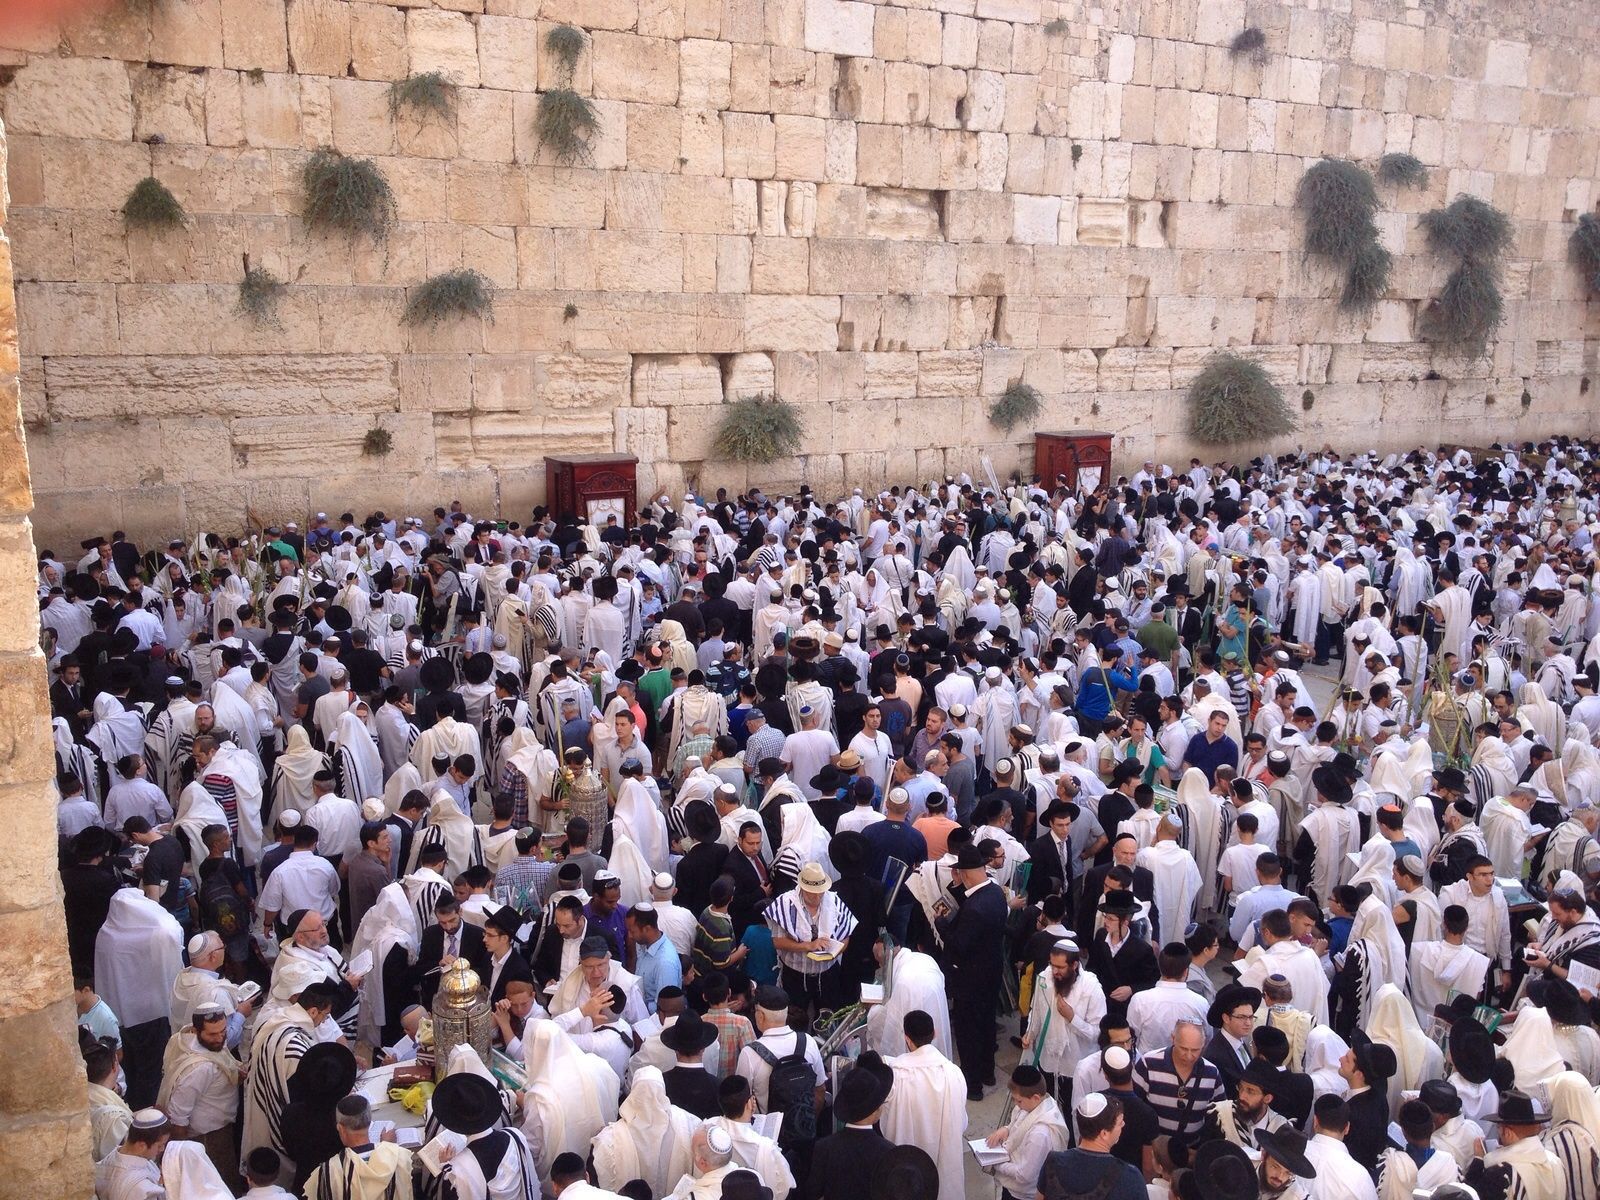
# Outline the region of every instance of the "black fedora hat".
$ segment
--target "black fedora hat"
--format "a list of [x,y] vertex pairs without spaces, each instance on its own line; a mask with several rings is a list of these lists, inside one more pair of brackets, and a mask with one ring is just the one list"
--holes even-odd
[[715,1042],[718,1036],[716,1026],[706,1021],[692,1008],[682,1013],[674,1023],[662,1030],[659,1036],[662,1045],[678,1054],[698,1054]]
[[893,1069],[884,1064],[877,1052],[867,1051],[861,1055],[839,1085],[839,1094],[835,1101],[835,1112],[839,1119],[847,1124],[860,1123],[882,1108],[890,1093],[894,1080]]
[[1312,771],[1312,783],[1316,792],[1326,800],[1341,805],[1348,804],[1353,797],[1353,790],[1350,784],[1338,770],[1330,764],[1321,764]]
[[1444,1079],[1434,1079],[1422,1082],[1419,1093],[1419,1097],[1433,1113],[1449,1118],[1460,1114],[1464,1105],[1456,1087]]
[[330,1106],[349,1094],[355,1083],[358,1072],[356,1059],[349,1048],[336,1042],[321,1042],[306,1051],[290,1081],[291,1098],[316,1104],[325,1103]]
[[1434,772],[1433,778],[1436,787],[1456,791],[1465,791],[1467,784],[1465,773],[1458,767],[1445,767]]
[[1258,1129],[1255,1134],[1256,1142],[1261,1151],[1278,1162],[1297,1177],[1308,1179],[1316,1177],[1316,1169],[1305,1153],[1307,1142],[1306,1135],[1288,1125],[1275,1130]]
[[758,1175],[752,1171],[741,1169],[728,1173],[721,1181],[721,1200],[772,1200],[774,1190],[763,1185]]
[[1058,799],[1050,804],[1040,815],[1039,819],[1047,825],[1054,819],[1065,816],[1075,822],[1079,819],[1081,811],[1078,805],[1069,801],[1063,801]]
[[935,1200],[940,1190],[938,1169],[930,1155],[918,1146],[899,1145],[880,1157],[872,1173],[870,1193],[876,1200]]
[[498,1086],[482,1076],[471,1072],[459,1072],[448,1076],[437,1085],[431,1098],[432,1112],[440,1125],[453,1132],[469,1137],[489,1129],[505,1115]]
[[845,782],[847,777],[843,776],[834,764],[828,763],[823,766],[816,775],[811,778],[808,785],[824,793],[834,793]]
[[1125,917],[1132,917],[1138,910],[1138,901],[1131,891],[1120,889],[1106,892],[1100,900],[1098,907],[1103,914]]
[[1262,1058],[1253,1058],[1245,1068],[1240,1077],[1240,1083],[1250,1083],[1269,1095],[1276,1095],[1286,1072],[1272,1065]]
[[1543,981],[1540,998],[1552,1022],[1572,1026],[1591,1024],[1591,1016],[1588,1005],[1584,1002],[1577,988],[1566,979],[1553,978]]
[[1520,1091],[1513,1089],[1502,1092],[1500,1106],[1496,1114],[1482,1118],[1495,1124],[1515,1126],[1534,1126],[1546,1124],[1551,1120],[1549,1114],[1542,1111],[1530,1096]]
[[1202,1143],[1195,1153],[1192,1170],[1201,1200],[1259,1200],[1260,1186],[1257,1171],[1242,1146],[1218,1137]]
[[342,633],[351,629],[353,624],[352,614],[344,607],[336,604],[328,607],[323,620],[336,632]]
[[1481,1084],[1488,1081],[1492,1076],[1496,1059],[1493,1041],[1483,1026],[1472,1018],[1459,1018],[1451,1027],[1448,1040],[1449,1057],[1454,1068],[1468,1083]]
[[1357,1029],[1352,1032],[1350,1047],[1357,1065],[1370,1085],[1385,1082],[1395,1074],[1398,1068],[1397,1058],[1393,1049],[1385,1043],[1373,1040],[1361,1030]]
[[1224,985],[1219,989],[1207,1015],[1207,1023],[1214,1029],[1221,1027],[1221,1019],[1223,1014],[1243,1003],[1247,1003],[1254,1009],[1259,1009],[1263,996],[1260,990],[1235,982],[1231,982]]

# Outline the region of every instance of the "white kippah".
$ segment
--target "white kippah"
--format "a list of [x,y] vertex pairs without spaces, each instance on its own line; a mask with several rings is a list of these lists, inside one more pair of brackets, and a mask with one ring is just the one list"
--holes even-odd
[[370,797],[363,802],[360,813],[365,821],[377,821],[382,820],[386,812],[384,803],[380,798]]
[[733,1147],[731,1137],[725,1129],[719,1126],[704,1128],[708,1147],[716,1155],[731,1154]]
[[189,957],[193,959],[203,954],[205,951],[209,936],[205,931],[194,935],[187,941],[187,950]]
[[291,829],[299,826],[302,822],[302,814],[296,809],[287,809],[278,817],[278,823],[286,829]]
[[[1111,1046],[1106,1049],[1102,1056],[1102,1061],[1105,1066],[1115,1070],[1123,1070],[1128,1068],[1131,1062],[1130,1054],[1123,1046]],[[1092,1093],[1087,1099],[1095,1098]]]
[[213,1001],[208,1001],[195,1005],[191,1010],[191,1017],[201,1016],[208,1017],[227,1015],[220,1003]]
[[[1103,1093],[1093,1092],[1083,1097],[1075,1106],[1075,1111],[1080,1117],[1092,1119],[1097,1117],[1104,1112],[1107,1106],[1107,1099]],[[1119,1046],[1111,1049],[1120,1049]]]
[[132,1115],[131,1128],[142,1130],[158,1129],[166,1125],[168,1121],[166,1114],[159,1108],[149,1107],[135,1111]]

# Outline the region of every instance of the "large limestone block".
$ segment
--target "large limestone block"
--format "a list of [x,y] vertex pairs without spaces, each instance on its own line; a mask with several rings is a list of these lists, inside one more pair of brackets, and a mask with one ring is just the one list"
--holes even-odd
[[187,71],[135,69],[132,73],[132,86],[135,111],[135,137],[143,142],[154,139],[168,143],[205,144],[207,140],[205,110],[207,83],[206,76]]
[[874,53],[874,5],[853,0],[805,0],[804,45],[807,50],[842,56],[872,57]]
[[220,67],[224,65],[222,20],[219,0],[191,0],[183,5],[158,6],[150,11],[151,35],[148,54],[151,61],[194,67]]
[[680,89],[679,102],[684,108],[692,110],[720,110],[729,106],[732,96],[732,65],[733,47],[727,42],[702,39],[689,39],[679,44]]
[[669,413],[659,409],[628,407],[619,407],[614,411],[615,429],[614,452],[625,454],[632,454],[644,463],[659,456],[668,436]]
[[918,396],[932,398],[958,397],[975,393],[980,385],[982,373],[982,354],[976,351],[940,351],[920,354],[918,364]]
[[238,70],[284,71],[288,66],[288,45],[285,0],[221,0],[220,10],[223,62],[227,67]]
[[628,30],[634,28],[638,22],[640,13],[638,0],[541,0],[538,4],[528,4],[529,9],[537,8],[537,15],[549,22],[570,24],[590,29]]
[[641,37],[625,33],[598,31],[593,36],[593,73],[595,94],[600,97],[653,104],[672,105],[677,103],[680,78],[678,42],[669,39]]
[[731,177],[760,180],[772,178],[776,170],[775,143],[775,125],[772,117],[765,114],[728,111],[722,113],[724,170]]
[[[270,416],[235,419],[229,425],[229,441],[237,477],[247,479],[276,479],[286,475],[310,474],[377,463],[362,449],[365,436],[370,428],[381,428],[390,434],[392,460],[425,469],[433,465],[433,419],[428,413],[384,413],[362,421],[353,421],[343,414],[293,417]],[[306,470],[314,462],[318,469]]]
[[19,70],[4,94],[3,114],[7,134],[38,134],[59,137],[125,142],[133,136],[134,112],[128,69],[121,62],[83,58],[35,58]]
[[776,390],[776,380],[773,356],[765,353],[745,353],[727,356],[723,361],[723,394],[736,399],[756,395],[773,395]]
[[333,405],[346,412],[384,411],[396,407],[398,392],[393,361],[380,355],[284,355],[211,357],[154,355],[134,357],[52,357],[45,363],[45,378],[51,414],[61,420],[97,420],[157,412],[165,416],[246,416],[268,411],[287,414],[325,413]]
[[641,406],[711,405],[722,403],[724,392],[722,371],[717,356],[706,354],[658,355],[634,355],[632,369],[632,402]]
[[282,149],[298,149],[304,145],[301,103],[301,81],[297,76],[268,74],[258,82],[247,78],[241,85],[242,118],[245,144],[255,147]]
[[351,58],[349,11],[347,5],[336,0],[289,0],[287,15],[289,47],[292,68],[302,74],[344,77]]
[[482,87],[526,92],[534,90],[537,84],[539,51],[538,27],[533,20],[486,15],[479,18],[477,24],[480,79]]
[[837,297],[769,296],[751,295],[745,299],[743,334],[745,346],[753,350],[829,350],[837,345],[840,303]]
[[1061,208],[1060,197],[1017,195],[1015,199],[1012,240],[1017,243],[1028,244],[1056,244],[1058,237],[1058,226]]
[[951,242],[1008,242],[1013,234],[1012,198],[1002,193],[971,191],[949,192],[945,198],[945,235]]
[[406,34],[410,74],[440,72],[459,86],[476,87],[482,81],[476,28],[465,14],[413,8],[407,13]]
[[1126,244],[1128,236],[1128,203],[1124,200],[1079,199],[1077,206],[1077,223],[1076,241],[1078,245],[1101,246],[1120,246]]
[[758,237],[751,239],[737,239],[752,242],[750,291],[767,294],[792,294],[808,290],[810,243],[807,239],[783,237],[779,238]]

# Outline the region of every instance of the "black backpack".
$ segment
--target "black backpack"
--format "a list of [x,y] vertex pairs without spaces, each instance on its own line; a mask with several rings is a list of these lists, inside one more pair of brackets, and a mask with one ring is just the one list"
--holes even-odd
[[249,912],[219,868],[206,873],[200,886],[198,898],[204,924],[225,940],[236,937],[249,929]]
[[754,1051],[769,1067],[767,1113],[782,1113],[784,1118],[779,1130],[779,1145],[785,1147],[813,1140],[817,1132],[817,1116],[815,1104],[816,1076],[805,1055],[806,1035],[797,1032],[794,1051],[780,1059],[758,1041],[752,1044]]

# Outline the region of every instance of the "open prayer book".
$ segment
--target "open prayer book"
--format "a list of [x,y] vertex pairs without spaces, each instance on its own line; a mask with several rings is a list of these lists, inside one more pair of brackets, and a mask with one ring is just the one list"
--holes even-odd
[[812,961],[821,962],[830,961],[837,957],[844,948],[844,943],[835,939],[829,938],[823,939],[826,944],[823,949],[807,951],[806,957]]
[[884,999],[884,988],[881,984],[871,983],[863,983],[860,989],[860,999],[863,1004],[883,1003]]
[[783,1113],[776,1113],[754,1114],[751,1119],[751,1125],[755,1132],[776,1142],[778,1138],[783,1120]]
[[1587,990],[1593,994],[1600,994],[1600,970],[1575,960],[1568,964],[1568,982],[1581,991]]
[[370,972],[374,964],[373,954],[370,950],[363,951],[347,962],[347,972],[352,975],[364,975]]
[[980,1167],[990,1167],[1009,1161],[1009,1155],[1004,1147],[988,1147],[985,1137],[968,1140],[968,1145]]
[[448,1130],[441,1130],[433,1139],[416,1152],[416,1156],[433,1176],[437,1176],[442,1172],[446,1159],[440,1156],[441,1149],[448,1148],[453,1155],[466,1150],[467,1142],[464,1137]]

